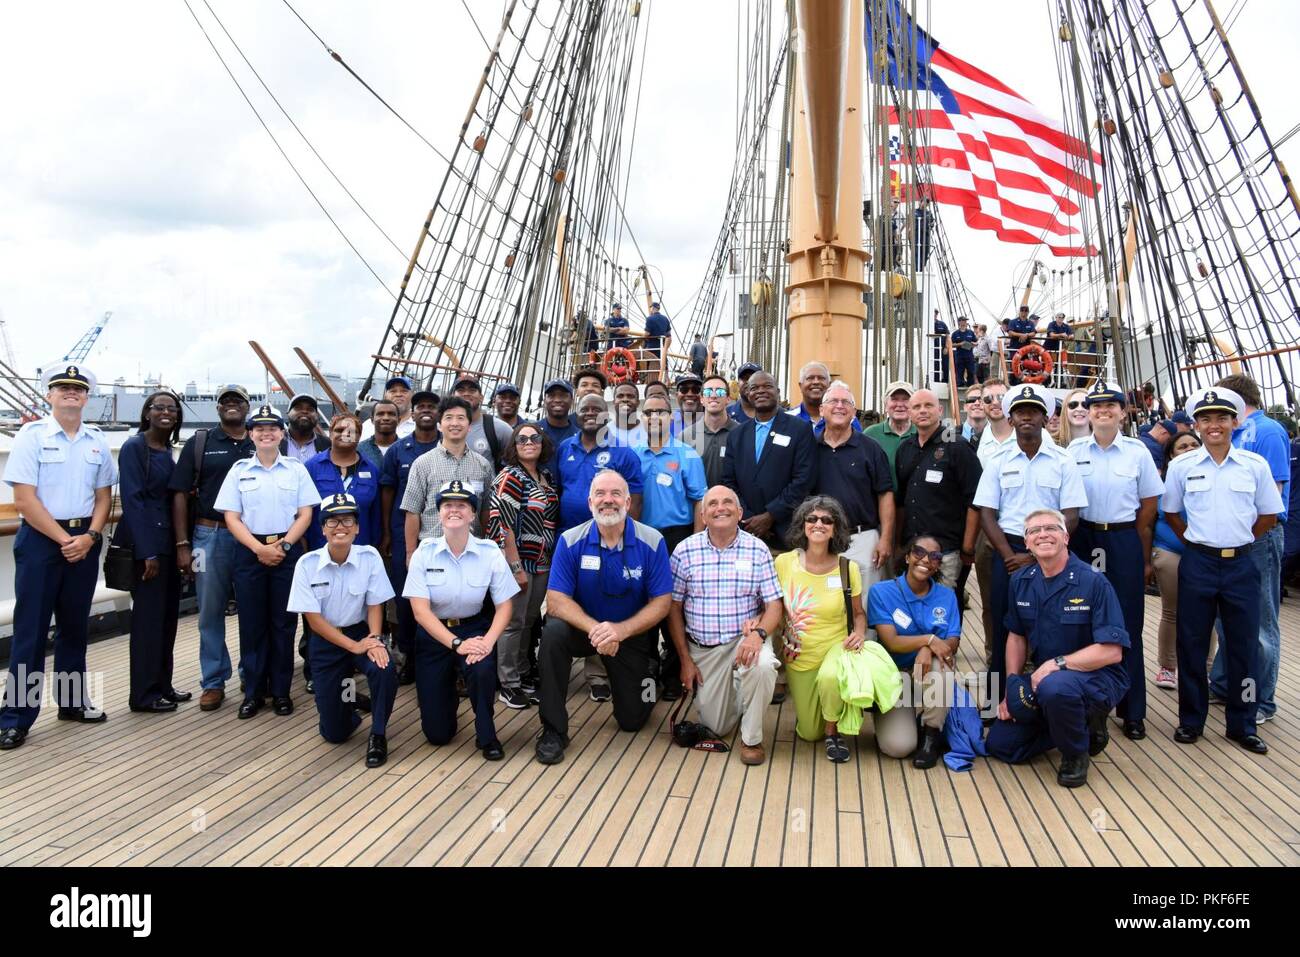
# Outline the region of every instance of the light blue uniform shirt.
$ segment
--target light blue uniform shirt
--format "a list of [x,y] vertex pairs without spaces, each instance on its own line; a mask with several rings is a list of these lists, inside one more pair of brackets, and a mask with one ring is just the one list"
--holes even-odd
[[1151,455],[1140,440],[1120,435],[1104,450],[1091,435],[1078,438],[1069,445],[1067,451],[1075,462],[1084,485],[1088,503],[1080,512],[1081,518],[1094,523],[1120,523],[1134,521],[1142,499],[1161,496],[1165,488]]
[[365,621],[368,606],[380,605],[395,596],[382,558],[373,546],[352,544],[344,563],[338,564],[329,557],[328,546],[306,553],[295,566],[287,610],[296,613],[318,613],[331,624],[340,629]]
[[703,460],[695,449],[677,439],[673,439],[658,452],[651,450],[647,444],[638,445],[634,450],[640,460],[644,485],[642,513],[642,521],[652,527],[661,529],[672,526],[693,525],[696,505],[707,490]]
[[998,525],[1005,534],[1024,537],[1024,517],[1037,508],[1061,509],[1086,507],[1088,498],[1076,464],[1066,451],[1045,441],[1031,461],[1017,444],[1009,445],[989,462],[982,474],[973,502],[974,506],[992,508],[998,510]]
[[55,520],[69,520],[89,517],[93,514],[95,490],[113,485],[117,480],[117,469],[104,436],[96,426],[83,423],[70,441],[59,423],[51,416],[23,427],[14,440],[4,472],[4,481],[11,486],[18,484],[35,486],[38,499]]
[[243,522],[254,535],[272,535],[285,533],[295,521],[298,508],[320,504],[320,496],[310,475],[302,463],[281,454],[270,468],[263,466],[255,456],[237,461],[228,471],[214,504],[214,509],[221,512],[232,511],[239,513]]
[[1161,510],[1166,513],[1185,513],[1187,526],[1185,540],[1216,548],[1236,548],[1254,540],[1252,528],[1259,515],[1281,514],[1283,504],[1268,464],[1260,455],[1237,448],[1231,448],[1221,465],[1215,462],[1208,449],[1200,448],[1183,453],[1169,465]]
[[490,592],[493,603],[498,605],[511,599],[520,589],[501,550],[494,541],[471,536],[465,549],[459,557],[453,555],[444,537],[422,540],[411,557],[403,593],[404,598],[419,598],[429,600],[434,614],[440,619],[465,619],[474,617],[482,610],[485,596]]

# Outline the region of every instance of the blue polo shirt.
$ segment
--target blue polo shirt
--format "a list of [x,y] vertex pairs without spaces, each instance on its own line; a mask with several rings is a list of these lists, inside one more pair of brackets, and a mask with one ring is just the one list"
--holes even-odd
[[726,410],[729,417],[742,424],[747,422],[752,418],[744,410],[741,401],[738,399],[728,405]]
[[621,622],[630,619],[653,599],[672,592],[672,579],[669,552],[662,536],[656,529],[627,518],[622,540],[616,548],[607,548],[601,541],[598,527],[592,519],[560,535],[551,568],[548,589],[572,597],[586,613],[599,621]]
[[677,439],[672,439],[657,453],[644,443],[633,448],[640,460],[644,487],[642,517],[646,524],[662,529],[673,526],[693,525],[695,503],[701,500],[707,489],[703,460],[695,449]]
[[[1037,331],[1036,323],[1032,320],[1027,318],[1023,319],[1017,318],[1011,320],[1008,327],[1010,332],[1018,334],[1030,334],[1032,337]],[[1014,348],[1020,348],[1014,343],[1009,344]],[[1031,338],[1027,344],[1031,344],[1034,340]]]
[[418,457],[436,447],[436,441],[425,443],[417,441],[412,434],[391,445],[385,453],[380,474],[380,486],[395,488],[394,504],[390,518],[390,524],[394,555],[401,553],[398,546],[405,543],[405,513],[400,508],[405,492],[411,466]]
[[[916,636],[932,634],[941,639],[959,637],[961,633],[960,612],[955,592],[950,588],[932,581],[927,595],[919,596],[913,592],[904,574],[893,580],[881,581],[871,586],[868,596],[868,626],[874,628],[880,624],[892,625],[899,636]],[[918,652],[913,651],[899,654],[890,653],[899,669],[911,669]]]
[[598,445],[590,451],[583,448],[580,433],[564,441],[557,451],[553,476],[560,491],[560,517],[561,529],[571,529],[591,519],[588,497],[591,483],[598,471],[608,469],[619,472],[627,482],[630,494],[644,494],[640,460],[630,448]]
[[[346,478],[340,474],[340,470],[330,459],[329,451],[325,450],[306,462],[305,467],[322,499],[341,493],[351,494],[356,500],[358,509],[358,534],[353,544],[357,546],[377,545],[382,537],[382,518],[380,498],[380,471],[370,460],[362,456]],[[320,521],[319,505],[313,511],[313,521],[306,534],[309,549],[314,550],[324,547],[326,543]]]
[[645,321],[645,330],[647,337],[645,344],[646,348],[656,349],[660,347],[664,337],[671,335],[671,326],[668,317],[662,313],[650,314]]
[[1232,445],[1257,454],[1264,458],[1275,482],[1281,483],[1280,492],[1284,509],[1278,516],[1278,523],[1285,523],[1288,516],[1287,509],[1291,476],[1290,453],[1290,439],[1284,427],[1261,410],[1255,410],[1232,435]]

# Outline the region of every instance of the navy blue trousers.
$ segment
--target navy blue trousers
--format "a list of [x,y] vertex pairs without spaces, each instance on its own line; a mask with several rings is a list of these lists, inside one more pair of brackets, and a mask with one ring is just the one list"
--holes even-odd
[[[451,650],[417,626],[414,649],[416,689],[421,715],[421,727],[428,741],[434,745],[446,745],[455,735],[457,728],[458,697],[455,678],[459,672],[463,677],[474,716],[477,746],[483,747],[495,740],[494,704],[497,687],[496,649],[486,658],[473,665],[468,665],[465,656]],[[457,637],[466,638],[483,635],[491,626],[491,618],[480,616],[450,629]]]
[[1229,560],[1206,554],[1190,546],[1185,549],[1179,564],[1179,590],[1177,606],[1177,642],[1179,725],[1202,731],[1209,711],[1209,683],[1206,668],[1210,637],[1216,618],[1223,622],[1223,635],[1219,652],[1224,656],[1227,680],[1226,733],[1239,736],[1256,733],[1257,700],[1256,695],[1260,613],[1260,581],[1249,553]]
[[973,352],[968,350],[956,349],[954,355],[958,387],[965,387],[975,384],[976,372],[976,364]]
[[405,549],[404,540],[394,538],[392,546],[392,558],[386,563],[390,582],[395,592],[396,626],[394,637],[397,648],[408,657],[412,654],[417,628],[410,602],[402,596],[408,569],[405,562]]
[[158,556],[159,573],[147,582],[141,579],[145,562],[136,561],[131,618],[130,647],[130,708],[139,709],[151,705],[173,690],[173,653],[177,630],[181,586],[181,576],[172,553]]
[[[992,553],[990,587],[990,603],[994,633],[987,638],[990,643],[990,669],[985,681],[986,701],[997,702],[1004,696],[1006,685],[1006,642],[1008,633],[1005,622],[1009,598],[1009,574],[1001,556],[995,549]],[[1007,535],[1007,541],[1015,553],[1027,553],[1023,538]]]
[[[372,703],[371,720],[371,734],[386,735],[386,724],[392,712],[398,685],[395,665],[391,659],[386,668],[381,668],[365,654],[353,654],[313,632],[309,640],[309,657],[315,678],[315,701],[318,712],[321,737],[333,743],[346,741],[363,721],[355,708],[355,672],[360,671],[366,678]],[[339,629],[349,638],[360,640],[369,634],[368,623],[362,622]]]
[[[1131,646],[1124,650],[1122,663],[1129,677],[1129,691],[1116,707],[1116,715],[1123,721],[1145,721],[1147,704],[1142,635],[1145,617],[1145,601],[1144,554],[1137,528],[1105,531],[1086,528],[1080,524],[1070,542],[1071,550],[1084,562],[1101,569],[1117,595]],[[1103,565],[1097,565],[1097,554],[1102,556]]]
[[289,697],[294,665],[294,642],[298,615],[287,610],[295,565],[304,550],[298,542],[278,566],[262,565],[252,551],[242,545],[236,546],[233,579],[238,608],[241,656],[247,660],[240,663],[246,684],[245,698],[257,698],[268,683],[272,698]]
[[15,592],[14,631],[3,707],[0,711],[0,728],[30,729],[39,714],[44,677],[45,647],[52,618],[57,626],[54,653],[55,689],[57,705],[62,708],[80,708],[93,706],[87,692],[86,659],[89,616],[100,567],[101,545],[95,545],[81,562],[67,563],[58,544],[24,522],[20,526],[14,542],[15,572]]
[[1010,763],[1024,762],[1055,747],[1068,757],[1086,754],[1089,746],[1089,715],[1109,712],[1118,702],[1127,688],[1126,674],[1120,669],[1103,668],[1093,672],[1057,671],[1040,681],[1036,694],[1041,712],[1041,720],[1026,723],[997,720],[990,729],[985,743],[988,755]]

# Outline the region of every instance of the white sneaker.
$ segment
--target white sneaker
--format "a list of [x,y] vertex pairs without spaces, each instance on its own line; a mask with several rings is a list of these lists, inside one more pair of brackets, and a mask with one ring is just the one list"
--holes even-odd
[[1261,712],[1262,713],[1257,713],[1256,720],[1256,724],[1268,723],[1275,715],[1266,714]]
[[1160,668],[1155,678],[1155,683],[1157,687],[1168,689],[1177,689],[1177,671],[1165,668]]

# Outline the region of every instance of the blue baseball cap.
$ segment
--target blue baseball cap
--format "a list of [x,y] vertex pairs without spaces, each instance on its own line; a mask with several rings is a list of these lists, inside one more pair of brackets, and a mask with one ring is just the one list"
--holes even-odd
[[561,378],[555,378],[546,383],[543,390],[543,395],[555,389],[561,389],[568,392],[571,396],[575,393],[572,385],[567,379]]
[[763,371],[761,365],[755,362],[746,362],[740,366],[737,372],[737,378],[742,379],[757,372]]
[[1179,425],[1186,425],[1191,426],[1195,423],[1185,410],[1180,409],[1174,412],[1171,417],[1171,421]]
[[1013,721],[1023,724],[1036,723],[1042,720],[1042,714],[1029,678],[1023,675],[1013,674],[1008,677],[1006,699],[1007,707]]
[[410,391],[413,387],[413,383],[411,379],[404,375],[396,375],[388,379],[385,385],[385,389],[390,388],[395,385],[403,385]]
[[517,397],[521,396],[521,392],[518,386],[512,383],[507,382],[503,382],[496,387],[493,392],[493,398],[504,393],[512,393]]

